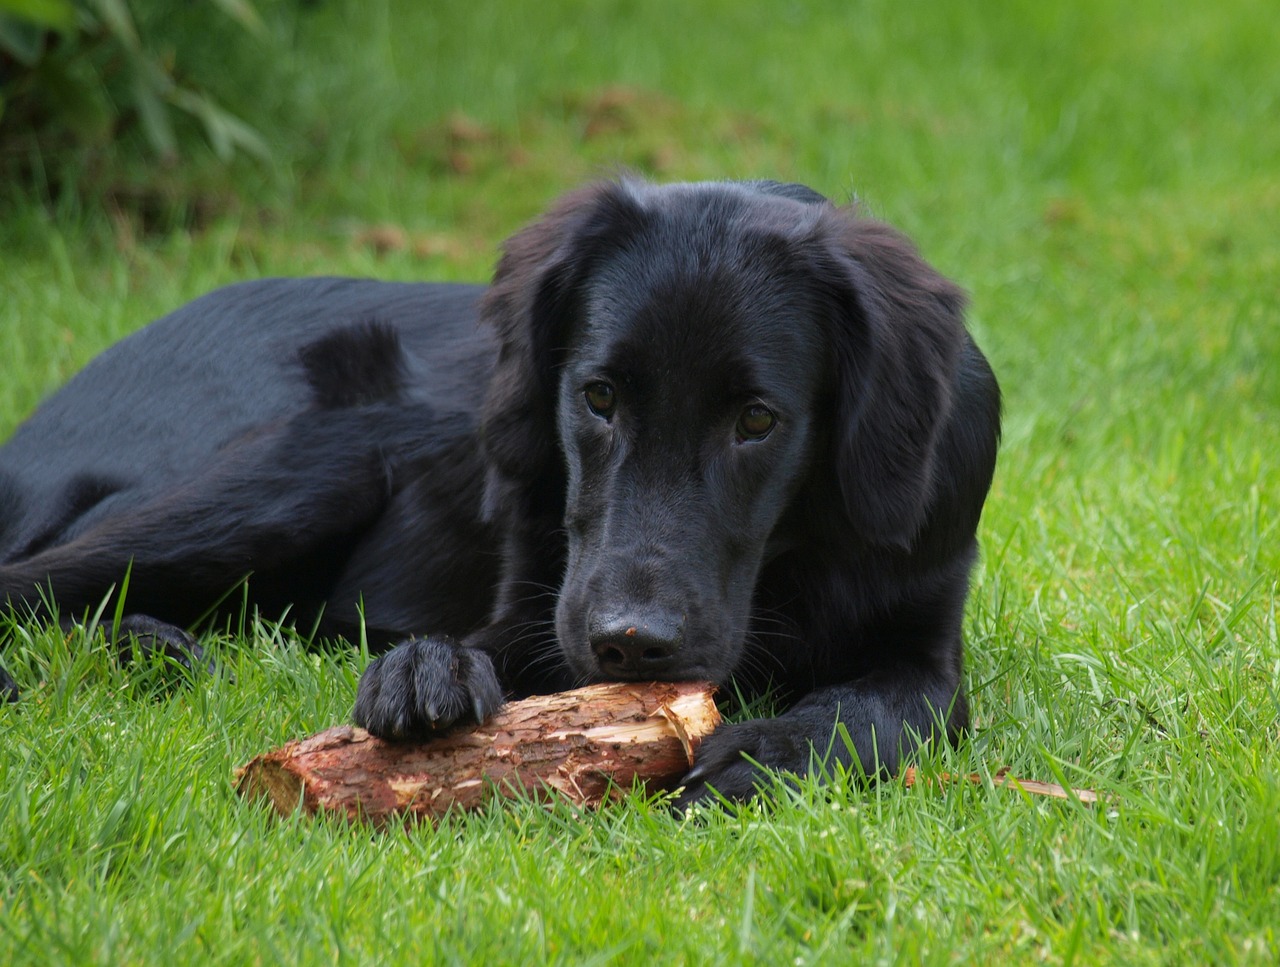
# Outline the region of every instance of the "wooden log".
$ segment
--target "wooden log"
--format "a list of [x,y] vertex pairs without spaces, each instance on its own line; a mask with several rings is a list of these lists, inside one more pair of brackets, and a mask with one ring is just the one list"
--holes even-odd
[[451,731],[426,742],[387,742],[351,725],[339,726],[258,756],[236,771],[236,791],[249,798],[264,798],[284,816],[300,808],[309,813],[332,813],[381,825],[394,818],[438,818],[452,809],[473,811],[496,795],[560,795],[579,805],[596,806],[609,796],[629,790],[636,779],[653,788],[671,788],[692,766],[697,744],[720,723],[711,685],[696,683],[608,683],[509,703],[483,725]]

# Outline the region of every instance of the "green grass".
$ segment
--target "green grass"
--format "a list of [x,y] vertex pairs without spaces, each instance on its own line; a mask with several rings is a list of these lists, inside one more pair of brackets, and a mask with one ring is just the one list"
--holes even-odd
[[914,235],[930,259],[972,292],[971,323],[1006,388],[1006,431],[967,622],[976,735],[962,749],[937,751],[923,768],[988,775],[998,769],[1107,792],[1103,807],[1031,800],[994,786],[801,789],[770,806],[682,822],[639,796],[593,816],[523,804],[440,827],[379,835],[326,822],[271,820],[233,795],[231,770],[259,751],[347,717],[361,659],[342,647],[310,652],[271,630],[211,642],[227,674],[172,687],[162,667],[118,668],[101,644],[16,626],[4,656],[27,696],[0,716],[0,962],[179,962],[752,963],[971,962],[1274,963],[1280,951],[1280,646],[1277,594],[1280,554],[1280,95],[1270,0],[1195,5],[1083,3],[542,3],[529,15],[510,3],[325,5],[292,23],[293,53],[249,61],[224,83],[257,92],[251,119],[276,142],[278,169],[220,171],[198,157],[176,175],[121,166],[118,181],[163,195],[172,231],[131,207],[10,195],[0,221],[0,434],[109,342],[218,283],[271,273],[351,273],[393,278],[485,278],[504,235],[578,181],[627,166],[660,178],[780,177],[850,197]]

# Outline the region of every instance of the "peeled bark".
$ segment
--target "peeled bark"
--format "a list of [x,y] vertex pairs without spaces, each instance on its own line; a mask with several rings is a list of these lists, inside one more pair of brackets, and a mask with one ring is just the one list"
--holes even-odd
[[277,811],[286,815],[300,808],[309,813],[332,813],[381,825],[392,819],[437,818],[452,810],[474,810],[498,795],[558,795],[580,805],[593,806],[630,788],[636,779],[650,788],[670,788],[691,768],[698,742],[720,723],[711,685],[695,683],[609,683],[509,703],[483,725],[449,732],[426,742],[388,742],[354,726],[339,726],[260,755],[236,772],[236,790],[249,798],[266,798]]

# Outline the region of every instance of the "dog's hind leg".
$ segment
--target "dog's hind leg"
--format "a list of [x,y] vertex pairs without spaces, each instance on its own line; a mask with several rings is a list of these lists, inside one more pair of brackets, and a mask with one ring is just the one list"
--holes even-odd
[[[115,512],[72,540],[0,567],[0,605],[7,599],[19,616],[78,615],[103,606],[109,614],[127,575],[126,612],[134,622],[152,620],[136,637],[141,643],[154,638],[159,623],[182,626],[202,617],[230,590],[252,574],[253,598],[268,607],[320,607],[354,542],[377,519],[395,490],[397,468],[430,455],[430,445],[420,442],[424,428],[432,425],[432,414],[423,406],[376,405],[342,410],[313,410],[259,431],[221,450],[204,468],[144,503]],[[161,644],[194,655],[175,626]],[[12,678],[0,677],[0,691],[12,689]]]

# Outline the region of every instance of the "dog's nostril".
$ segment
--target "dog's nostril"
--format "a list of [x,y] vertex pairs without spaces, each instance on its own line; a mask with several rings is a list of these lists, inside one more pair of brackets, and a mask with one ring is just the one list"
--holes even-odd
[[625,659],[622,650],[611,645],[606,644],[595,648],[597,656],[602,663],[611,664],[621,664]]
[[660,676],[670,669],[683,641],[683,616],[661,612],[646,613],[642,616],[625,613],[598,613],[591,616],[588,627],[590,646],[600,668],[605,674],[628,677]]

